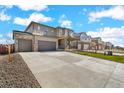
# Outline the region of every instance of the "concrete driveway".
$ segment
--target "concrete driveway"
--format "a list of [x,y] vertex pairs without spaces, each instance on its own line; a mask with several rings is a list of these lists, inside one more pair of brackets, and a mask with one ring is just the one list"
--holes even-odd
[[23,58],[36,78],[42,87],[52,88],[52,87],[56,88],[58,87],[63,88],[66,87],[64,88],[72,87],[70,88],[76,87],[74,88],[83,87],[89,88],[90,87],[94,88],[112,87],[124,87],[124,64],[114,62],[100,59],[86,56],[75,54],[67,52],[59,52],[55,51],[57,52],[36,52],[20,53],[20,54]]

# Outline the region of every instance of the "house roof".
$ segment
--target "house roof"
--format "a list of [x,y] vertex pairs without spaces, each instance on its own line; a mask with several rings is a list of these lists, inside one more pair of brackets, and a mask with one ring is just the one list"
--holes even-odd
[[71,31],[74,32],[72,29],[67,28],[58,26],[59,27],[55,27],[57,28],[66,29]]
[[22,33],[26,33],[32,35],[32,33],[22,31],[14,30],[13,29],[13,33],[16,32]]
[[28,26],[24,31],[24,32],[33,24],[37,24],[42,26],[49,27],[55,29],[55,27],[50,26],[39,23],[32,21],[31,22]]
[[68,28],[57,26],[59,27],[54,27],[46,25],[32,21],[31,22],[28,26],[24,31],[24,32],[33,24],[37,24],[42,26],[49,27],[54,29],[58,28],[65,29],[72,31],[74,30]]
[[[33,34],[31,33],[22,31],[14,30],[13,29],[13,33],[16,33],[16,32],[19,33],[25,33],[31,35]],[[13,40],[14,38],[14,34],[13,35]]]
[[81,32],[79,33],[80,35],[82,34],[86,35],[88,38],[92,38],[91,37],[89,34],[88,36],[86,32]]
[[95,37],[91,39],[94,40],[98,40],[98,39],[102,40],[101,37]]
[[86,34],[86,32],[81,32],[78,34]]

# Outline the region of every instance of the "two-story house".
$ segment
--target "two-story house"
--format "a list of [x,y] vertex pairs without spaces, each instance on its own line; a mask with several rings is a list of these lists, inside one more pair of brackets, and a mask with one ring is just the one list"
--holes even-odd
[[71,29],[59,27],[53,27],[41,24],[35,22],[31,22],[25,30],[25,31],[21,32],[23,31],[18,31],[14,30],[13,33],[13,37],[15,41],[15,51],[17,52],[21,52],[38,51],[50,51],[60,49],[65,49],[67,47],[69,48],[72,41],[77,40],[75,34]]
[[113,48],[113,44],[110,42],[104,42],[106,43],[105,48],[106,49],[112,49]]
[[[87,35],[86,32],[81,32],[80,34],[80,38],[79,45],[81,46],[81,50],[90,50],[91,44],[91,36]],[[80,48],[79,47],[79,49],[80,49]]]
[[93,42],[95,44],[95,48],[98,50],[104,50],[105,46],[104,47],[104,43],[101,38],[102,37],[95,37],[97,38],[92,38],[91,42],[92,40],[92,44]]
[[57,29],[58,43],[58,49],[61,49],[72,48],[72,44],[79,39],[78,38],[78,37],[76,33],[74,33],[74,31],[70,29],[66,28],[58,27],[55,29]]
[[24,32],[20,31],[15,31],[14,29],[13,33],[13,37],[15,41],[15,51],[18,52],[18,51],[21,52],[37,51],[56,50],[58,48],[58,44],[57,33],[56,28],[44,25],[38,24],[40,23],[32,22],[28,25],[28,26]]

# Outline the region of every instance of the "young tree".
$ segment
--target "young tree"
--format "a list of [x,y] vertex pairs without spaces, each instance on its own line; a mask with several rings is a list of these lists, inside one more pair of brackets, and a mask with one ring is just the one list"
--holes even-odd
[[8,61],[11,62],[12,62],[13,58],[11,54],[11,45],[13,42],[13,40],[9,38],[6,40],[7,46],[6,46],[8,50]]

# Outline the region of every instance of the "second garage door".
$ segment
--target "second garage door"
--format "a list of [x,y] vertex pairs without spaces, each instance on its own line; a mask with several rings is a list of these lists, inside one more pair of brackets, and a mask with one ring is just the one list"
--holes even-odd
[[38,41],[38,51],[52,51],[56,50],[56,42],[46,41]]
[[84,45],[83,49],[86,50],[90,49],[89,48],[89,44],[84,44]]

